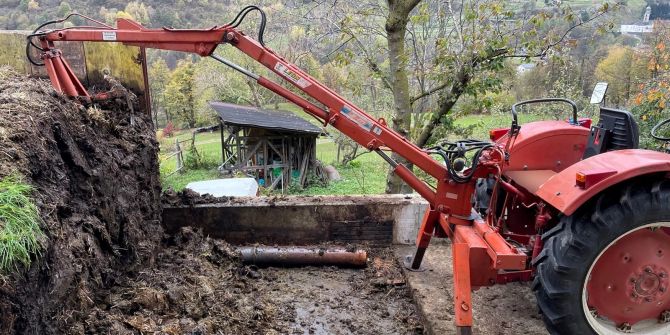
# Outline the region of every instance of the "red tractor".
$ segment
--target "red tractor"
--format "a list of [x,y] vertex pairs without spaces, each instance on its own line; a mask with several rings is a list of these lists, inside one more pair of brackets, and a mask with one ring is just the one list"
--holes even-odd
[[[42,62],[32,59],[32,63],[45,65],[55,90],[86,103],[105,98],[110,94],[90,95],[74,74],[55,44],[60,41],[85,41],[118,42],[135,46],[188,52],[210,57],[254,79],[259,84],[292,102],[327,125],[333,126],[366,148],[377,153],[392,166],[394,172],[429,202],[416,242],[416,254],[408,260],[408,268],[419,271],[423,256],[432,236],[451,238],[453,251],[455,320],[459,334],[471,334],[472,318],[471,291],[478,287],[518,281],[532,281],[538,304],[549,332],[553,334],[616,334],[629,332],[643,334],[670,334],[670,154],[638,149],[638,129],[631,113],[601,107],[598,124],[591,126],[591,119],[579,119],[575,103],[564,99],[547,99],[522,102],[512,107],[512,127],[490,130],[491,141],[467,140],[441,143],[431,148],[420,148],[388,127],[384,119],[376,119],[277,54],[264,44],[265,15],[257,6],[248,6],[229,24],[208,29],[148,29],[131,20],[119,19],[115,28],[85,17],[96,25],[47,30],[46,26],[63,20],[49,22],[35,30],[28,38],[28,47],[40,50]],[[223,43],[234,47],[262,64],[312,99],[308,100],[274,82],[215,55],[214,50]],[[567,121],[542,121],[520,125],[517,119],[517,110],[521,105],[548,102],[566,102],[572,109]],[[251,38],[236,28],[252,10],[262,14],[258,39]],[[396,152],[435,179],[432,185],[421,180],[407,167],[394,161],[386,152]]]

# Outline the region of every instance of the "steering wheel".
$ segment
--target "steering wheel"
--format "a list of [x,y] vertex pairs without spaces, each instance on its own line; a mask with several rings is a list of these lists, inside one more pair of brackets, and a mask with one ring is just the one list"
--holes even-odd
[[535,99],[523,101],[517,103],[513,105],[511,109],[513,118],[511,134],[513,134],[520,129],[519,122],[518,124],[517,107],[529,104],[541,103],[554,102],[562,102],[571,105],[572,109],[572,119],[571,124],[578,124],[577,106],[576,103],[571,100],[563,98],[542,98],[540,99]]
[[670,137],[662,137],[657,134],[658,129],[669,123],[670,123],[670,119],[667,119],[660,122],[653,127],[651,131],[651,135],[654,139],[662,141],[670,141]]

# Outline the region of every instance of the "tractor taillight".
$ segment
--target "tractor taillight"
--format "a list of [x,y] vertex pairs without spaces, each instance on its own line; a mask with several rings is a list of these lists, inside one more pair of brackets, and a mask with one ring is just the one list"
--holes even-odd
[[592,124],[592,119],[588,118],[579,118],[578,121],[580,126],[584,127],[588,129],[590,129],[590,128]]
[[580,172],[579,171],[576,175],[576,185],[581,188],[583,189],[586,188],[586,175]]
[[577,186],[583,189],[586,189],[613,175],[614,175],[618,172],[614,170],[590,170],[588,171],[580,171],[576,173],[576,186]]

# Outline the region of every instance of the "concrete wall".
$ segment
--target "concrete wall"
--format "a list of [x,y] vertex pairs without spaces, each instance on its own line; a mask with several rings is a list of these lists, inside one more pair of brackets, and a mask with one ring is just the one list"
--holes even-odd
[[228,202],[179,207],[165,207],[163,213],[163,224],[168,232],[174,232],[182,226],[190,226],[203,229],[204,233],[237,244],[259,243],[268,244],[316,244],[329,241],[348,243],[367,243],[379,245],[398,244],[413,244],[427,203],[417,196],[408,197],[400,195],[381,195],[379,196],[341,196],[236,198]]

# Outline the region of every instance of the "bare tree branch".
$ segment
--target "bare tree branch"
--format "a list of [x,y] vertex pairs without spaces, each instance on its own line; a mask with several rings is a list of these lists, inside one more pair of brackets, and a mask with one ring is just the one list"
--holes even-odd
[[381,69],[373,58],[369,53],[369,52],[365,46],[354,34],[350,34],[350,35],[356,43],[361,51],[363,52],[365,56],[366,62],[370,70],[372,71],[380,77],[385,87],[392,91],[393,89],[388,77]]
[[447,87],[450,84],[445,82],[440,85],[437,86],[416,96],[411,98],[410,101],[412,104],[418,100],[431,95]]
[[[546,55],[548,51],[560,44],[566,39],[570,32],[579,27],[589,23],[608,13],[607,11],[603,11],[586,20],[582,20],[578,23],[573,25],[566,30],[557,41],[548,44],[539,52],[535,54],[518,54],[510,53],[512,50],[504,48],[496,49],[488,55],[480,57],[475,56],[472,61],[473,66],[499,58],[533,58],[542,57]],[[437,86],[414,97],[412,97],[410,101],[412,104],[418,100],[436,93],[448,87],[450,83],[446,82]]]
[[586,24],[587,24],[608,13],[608,11],[603,11],[586,20],[580,20],[580,22],[568,28],[558,40],[545,46],[539,53],[535,54],[508,54],[498,55],[504,58],[531,58],[542,57],[546,55],[548,51],[562,43],[569,34],[571,32],[575,29]]

